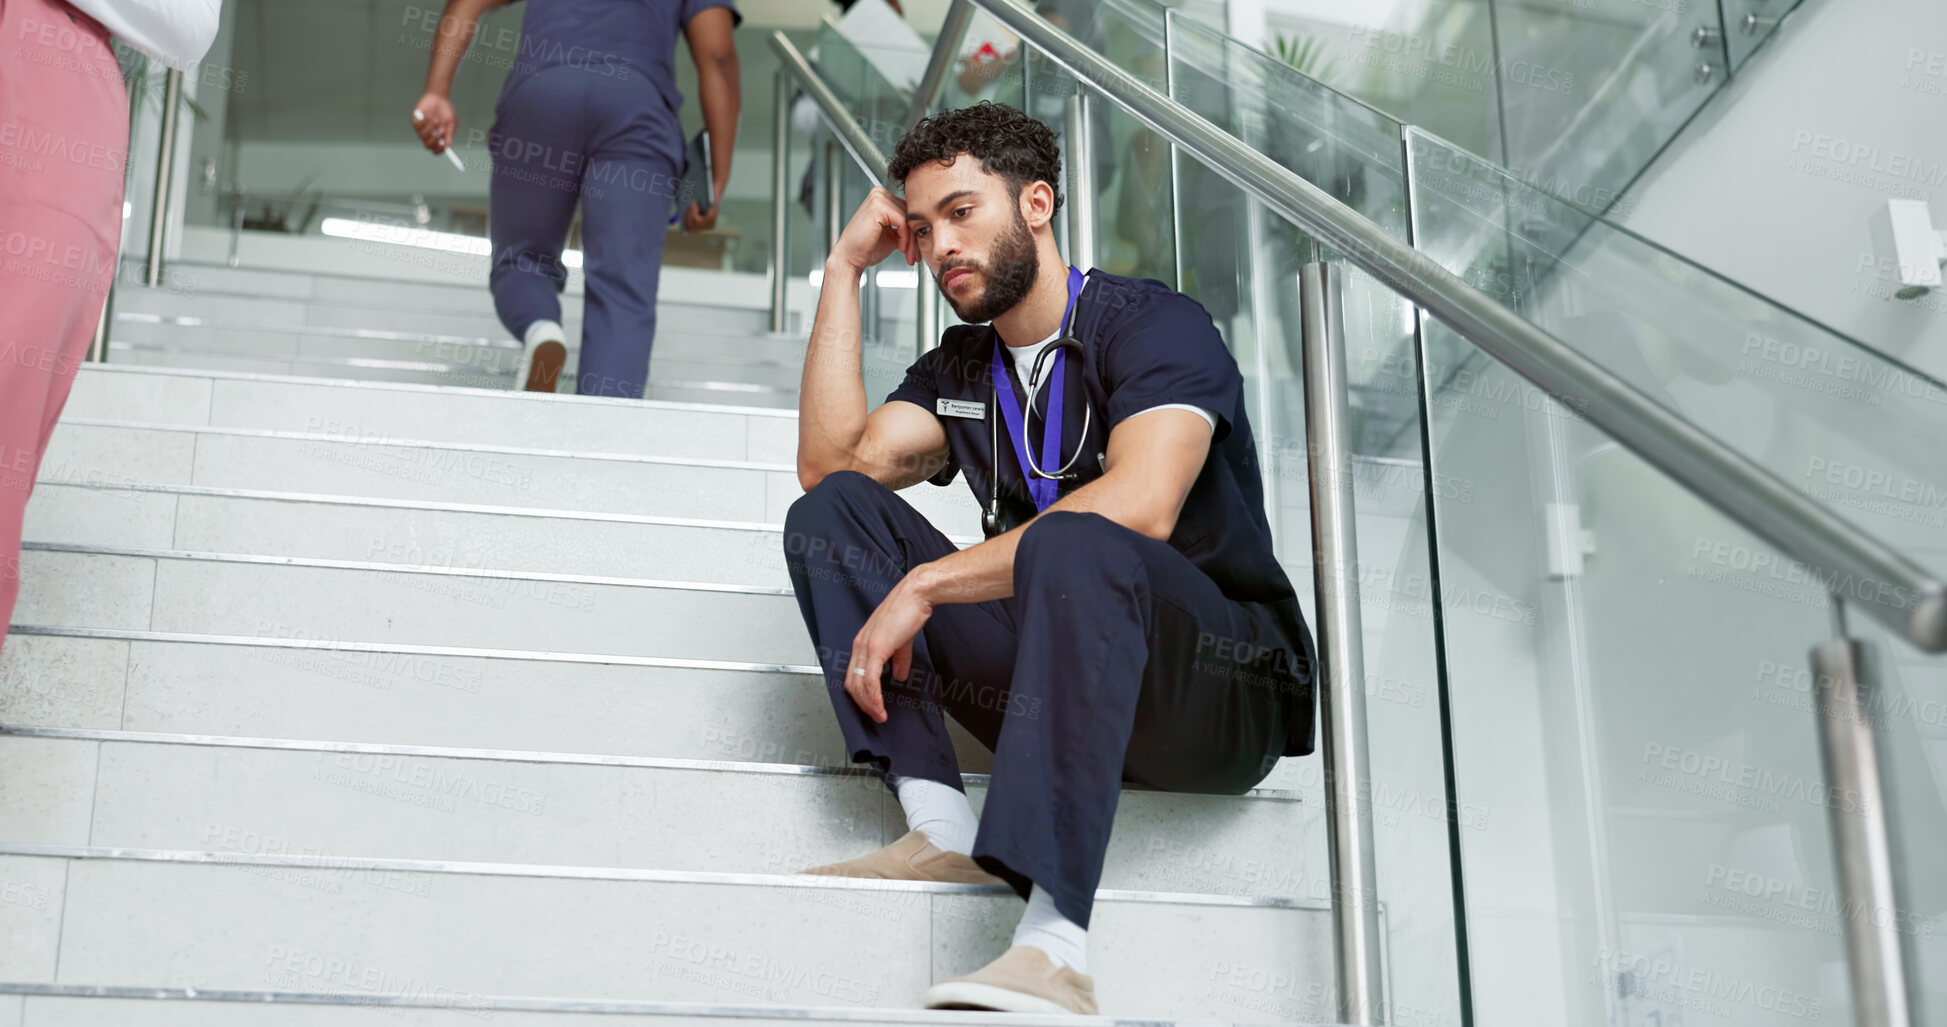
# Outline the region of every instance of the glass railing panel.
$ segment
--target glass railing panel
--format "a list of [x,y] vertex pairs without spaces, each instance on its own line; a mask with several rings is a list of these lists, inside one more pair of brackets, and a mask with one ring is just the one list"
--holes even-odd
[[[1779,559],[1769,547],[1496,362],[1473,358],[1474,375],[1437,385],[1430,398],[1434,478],[1474,483],[1469,502],[1436,490],[1439,588],[1459,804],[1473,1016],[1480,1023],[1725,1023],[1849,1022],[1844,949],[1835,920],[1814,908],[1835,894],[1825,790],[1813,717],[1795,704],[1811,648],[1828,631],[1823,592],[1766,573]],[[1475,357],[1463,340],[1442,346]]]
[[1494,73],[1493,17],[1486,0],[1413,1],[1387,6],[1270,4],[1267,12],[1268,50],[1305,75],[1405,121],[1425,126],[1485,156],[1498,159],[1502,152],[1499,112],[1501,83]]
[[[1093,199],[1098,227],[1096,264],[1111,273],[1160,280],[1176,286],[1176,184],[1169,145],[1163,138],[1118,107],[1095,96],[1092,103],[1097,194]],[[1071,33],[1155,90],[1168,92],[1164,10],[1143,0],[1114,0],[1095,6],[1092,20],[1080,17],[1068,22]],[[1063,19],[1057,11],[1050,19]]]
[[[1170,16],[1174,99],[1314,184],[1403,240],[1409,236],[1400,123],[1328,88],[1286,64],[1189,19]],[[1179,157],[1180,227],[1186,289],[1197,285],[1222,306],[1228,282],[1240,274],[1267,274],[1263,261],[1252,250],[1236,251],[1220,217],[1224,179],[1193,158]],[[1393,333],[1391,347],[1348,352],[1355,414],[1364,421],[1359,452],[1390,456],[1395,441],[1413,435],[1404,428],[1417,418],[1415,394],[1370,380],[1376,368],[1410,360],[1409,333]],[[1285,244],[1276,250],[1268,273],[1291,282],[1304,257]],[[1296,335],[1295,291],[1284,291],[1276,302],[1287,305],[1279,317],[1289,339]],[[1281,239],[1297,239],[1302,234],[1280,218],[1271,219],[1272,234]],[[1214,272],[1225,253],[1250,270]]]
[[[816,66],[847,110],[889,161],[909,111],[911,90],[889,81],[886,73],[903,74],[911,71],[911,53],[863,51],[828,26],[820,31]],[[917,354],[915,301],[922,276],[895,251],[868,274],[861,290],[862,338],[875,366],[867,368],[868,394],[879,400],[903,379],[903,370]],[[874,183],[848,154],[844,158],[846,187],[842,194],[839,213],[841,226],[859,208]],[[898,364],[896,371],[875,367],[878,362]],[[829,130],[821,124],[820,137],[831,138]]]
[[165,68],[138,52],[119,44],[114,47],[121,65],[129,101],[129,139],[119,155],[124,165],[124,214],[118,252],[124,267],[117,275],[116,286],[142,283],[147,252],[151,214],[154,202],[156,163]]
[[[1936,443],[1947,423],[1947,386],[1668,252],[1592,214],[1422,132],[1410,134],[1418,246],[1441,263],[1681,416],[1892,547],[1929,567],[1947,568],[1947,453]],[[1484,377],[1466,349],[1430,345],[1436,380],[1451,382],[1459,394],[1484,395]],[[1838,581],[1855,600],[1880,596],[1883,582]],[[1793,564],[1784,571],[1803,581],[1813,573]]]
[[[874,407],[899,384],[918,352],[918,304],[937,300],[937,285],[924,267],[909,267],[896,251],[865,275],[861,289],[862,362],[868,399]],[[910,109],[910,91],[896,87],[875,69],[854,46],[828,28],[820,31],[816,64],[822,77],[828,63],[846,81],[845,89],[835,89],[844,108],[890,160]],[[840,224],[859,208],[874,183],[847,152],[841,154]],[[1000,65],[988,86],[1015,99],[1025,95],[1026,63],[1017,59]],[[825,250],[823,192],[819,187],[814,281],[822,281],[822,263]],[[814,134],[821,167],[815,174],[822,180],[823,141],[834,137],[821,117]],[[950,306],[939,303],[940,328],[957,323]],[[954,88],[950,79],[947,94]]]
[[[875,407],[904,380],[905,372],[915,358],[917,350],[912,308],[921,279],[896,251],[865,274],[860,290],[861,339],[861,365],[868,404]],[[847,219],[858,209],[875,183],[848,155],[841,163],[840,211]],[[810,325],[807,321],[799,335],[809,337]]]
[[1494,70],[1500,79],[1506,150],[1499,162],[1524,177],[1565,182],[1575,189],[1622,191],[1726,79],[1723,32],[1712,0],[1577,0],[1571,3],[1533,4],[1494,0],[1498,47]]
[[1021,108],[1024,101],[1025,51],[1018,37],[986,13],[976,9],[956,55],[956,62],[946,79],[934,109],[958,108],[987,100]]
[[[142,308],[147,285],[149,248],[155,208],[158,160],[167,92],[167,67],[114,39],[113,47],[120,63],[129,103],[129,137],[114,156],[123,166],[123,200],[118,243],[117,268],[110,295],[92,297],[102,302],[106,331],[105,362],[150,363],[164,362],[164,347],[178,340],[157,337],[169,331],[166,326],[144,325],[132,332],[129,308]],[[182,158],[181,141],[206,112],[216,88],[203,88],[200,102],[192,94],[200,84],[200,69],[192,67],[176,105],[179,139],[177,155]],[[194,296],[207,287],[202,272],[171,261],[167,238],[156,288],[175,297]],[[177,194],[163,214],[168,222],[170,209],[194,208],[195,198]]]
[[[1459,907],[1453,885],[1453,836],[1474,827],[1473,810],[1449,808],[1435,599],[1443,593],[1430,545],[1431,491],[1459,502],[1474,501],[1477,484],[1427,473],[1421,417],[1412,391],[1381,392],[1372,354],[1394,354],[1379,367],[1412,366],[1414,308],[1379,282],[1328,251],[1339,306],[1338,323],[1350,373],[1366,375],[1350,410],[1357,447],[1350,459],[1357,540],[1354,584],[1360,593],[1366,727],[1371,756],[1369,782],[1378,892],[1385,914],[1387,1023],[1462,1024]],[[1307,502],[1307,481],[1287,486],[1286,504]],[[1298,446],[1303,424],[1288,424],[1287,446]],[[1323,569],[1306,565],[1294,579],[1308,582]],[[1309,557],[1311,537],[1306,533],[1293,551]],[[1301,336],[1294,325],[1285,337],[1294,348]],[[1303,407],[1293,403],[1287,418]]]
[[[1425,466],[1416,392],[1386,388],[1378,369],[1413,362],[1413,308],[1379,283],[1328,254],[1351,380],[1351,462],[1362,622],[1377,882],[1390,969],[1385,995],[1388,1023],[1459,1023],[1460,1017],[1456,907],[1449,874],[1449,835],[1432,596],[1436,595],[1428,546]],[[1245,376],[1246,403],[1263,450],[1262,464],[1282,562],[1312,612],[1311,466],[1306,443],[1298,277],[1315,252],[1312,240],[1187,153],[1177,153],[1183,289],[1206,306],[1224,332]],[[1406,203],[1400,124],[1305,77],[1288,65],[1172,11],[1168,19],[1172,97],[1405,239]],[[1313,834],[1302,865],[1319,898],[1330,898],[1321,830]],[[1289,1001],[1271,1011],[1299,1020],[1334,1020],[1330,986],[1321,982],[1324,1005]],[[1318,757],[1284,761],[1276,773],[1310,790],[1322,785]],[[1219,990],[1213,1013],[1243,1015],[1253,997],[1239,989]]]
[[1751,55],[1777,28],[1787,14],[1797,6],[1797,0],[1719,0],[1725,32],[1726,45],[1731,72],[1736,73]]
[[1176,73],[1174,98],[1322,189],[1398,237],[1405,238],[1406,212],[1400,121],[1333,90],[1266,53],[1244,45],[1190,18],[1169,17],[1172,64]]
[[893,55],[876,50],[866,51],[842,34],[829,22],[818,29],[810,58],[820,77],[865,126],[866,117],[886,113],[880,110],[900,95],[900,91],[889,83],[880,69],[887,61],[895,59]]
[[[826,254],[826,193],[825,146],[834,141],[814,103],[800,92],[793,90],[790,139],[786,170],[786,233],[785,264],[789,280],[805,283],[822,270]],[[767,212],[761,234],[769,251],[770,217]],[[805,312],[797,329],[809,332],[810,314]],[[765,123],[767,141],[762,159],[769,159],[769,123]],[[765,93],[775,91],[766,83]],[[841,218],[851,211],[841,210]]]

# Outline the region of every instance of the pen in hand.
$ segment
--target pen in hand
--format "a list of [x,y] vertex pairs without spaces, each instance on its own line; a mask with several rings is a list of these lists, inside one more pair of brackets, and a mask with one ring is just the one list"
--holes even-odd
[[[464,173],[466,169],[462,161],[454,151],[449,144],[446,148],[440,151],[453,165],[456,169]],[[413,118],[416,122],[424,120],[425,116],[422,111],[415,109],[413,113]]]

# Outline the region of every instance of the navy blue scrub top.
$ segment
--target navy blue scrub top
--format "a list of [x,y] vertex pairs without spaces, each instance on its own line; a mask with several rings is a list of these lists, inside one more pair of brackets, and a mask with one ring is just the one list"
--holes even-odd
[[[725,7],[731,10],[734,25],[743,21],[731,0],[526,0],[519,53],[503,85],[502,98],[512,93],[519,84],[543,69],[561,66],[575,67],[615,81],[648,81],[658,92],[674,127],[683,98],[676,84],[675,57],[676,41],[692,18],[711,7]],[[671,135],[680,138],[680,128],[672,128]]]
[[[1208,313],[1198,302],[1155,280],[1127,278],[1092,269],[1077,305],[1074,333],[1087,353],[1080,389],[1072,350],[1068,356],[1059,461],[1067,461],[1081,441],[1085,400],[1094,397],[1093,423],[1076,468],[1086,480],[1060,484],[1061,496],[1100,476],[1108,430],[1128,417],[1163,404],[1188,404],[1214,412],[1217,420],[1205,465],[1193,484],[1168,541],[1235,601],[1264,604],[1292,644],[1290,669],[1297,682],[1310,684],[1316,654],[1290,582],[1274,555],[1256,450],[1244,404],[1242,375]],[[938,399],[968,400],[985,408],[992,385],[990,366],[996,334],[992,327],[958,325],[944,332],[940,346],[919,357],[886,401],[908,401],[936,414],[949,439],[949,462],[931,481],[945,486],[962,470],[983,510],[988,504],[993,461],[991,428],[984,419],[939,415]],[[1035,514],[1008,431],[1002,425],[999,458],[1001,502],[1020,524]],[[1305,687],[1294,705],[1292,723],[1304,726],[1287,740],[1287,755],[1311,752],[1311,693]],[[1028,437],[1040,445],[1040,417],[1031,418]],[[1024,410],[1028,409],[1020,381],[1009,375]]]

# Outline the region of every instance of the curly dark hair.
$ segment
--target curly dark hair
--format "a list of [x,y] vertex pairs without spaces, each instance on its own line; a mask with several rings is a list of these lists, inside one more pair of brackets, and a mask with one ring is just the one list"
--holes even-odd
[[1061,157],[1054,133],[1047,126],[1010,106],[984,101],[972,106],[942,112],[923,119],[899,139],[890,162],[889,176],[903,185],[911,171],[929,162],[949,161],[966,152],[979,160],[983,171],[1003,177],[1018,200],[1021,188],[1031,181],[1046,181],[1054,191],[1054,210],[1059,211],[1063,201],[1060,187]]

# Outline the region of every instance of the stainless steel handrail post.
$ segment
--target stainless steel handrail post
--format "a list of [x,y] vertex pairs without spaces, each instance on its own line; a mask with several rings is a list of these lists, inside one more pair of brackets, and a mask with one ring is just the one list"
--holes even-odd
[[968,0],[954,0],[943,22],[927,67],[914,92],[904,127],[909,130],[929,113],[956,61],[960,45],[971,22],[974,10]]
[[1097,221],[1094,203],[1094,172],[1092,147],[1090,99],[1078,84],[1075,94],[1066,99],[1064,132],[1067,144],[1067,195],[1066,199],[1069,252],[1068,259],[1071,265],[1085,270],[1094,267],[1097,261]]
[[1304,386],[1319,663],[1314,679],[1319,696],[1332,904],[1339,1023],[1362,1025],[1378,1024],[1382,1009],[1379,933],[1364,687],[1362,634],[1347,382],[1336,275],[1323,261],[1306,264],[1300,276]]
[[1914,1022],[1906,975],[1909,964],[1900,927],[1889,815],[1872,712],[1870,671],[1858,642],[1847,636],[1842,598],[1833,594],[1834,637],[1812,648],[1813,692],[1841,902],[1843,926],[1856,1023],[1861,1027],[1909,1027]]
[[1263,259],[1269,252],[1269,235],[1265,226],[1266,215],[1260,203],[1246,199],[1246,243],[1250,249],[1245,258],[1250,269],[1253,387],[1258,403],[1256,425],[1264,503],[1267,511],[1274,556],[1282,558],[1286,551],[1285,528],[1283,521],[1283,469],[1279,464],[1279,453],[1285,448],[1286,430],[1283,412],[1276,404],[1270,356],[1271,334],[1271,300],[1274,275],[1269,259]]
[[181,102],[182,72],[171,68],[165,76],[157,165],[144,284],[153,287],[160,285],[173,175],[173,168]]
[[938,345],[939,337],[939,309],[936,300],[937,292],[929,269],[923,261],[912,268],[916,274],[915,290],[916,340],[915,355],[922,354]]
[[772,332],[785,332],[787,325],[787,305],[788,249],[787,243],[788,209],[791,86],[789,74],[780,69],[775,78],[774,98],[776,107],[773,125],[773,179],[771,308],[769,327]]
[[[1180,147],[1171,144],[1169,150],[1172,268],[1175,277],[1171,285],[1180,291],[1185,288],[1183,237],[1184,227],[1182,181],[1182,156]],[[1176,19],[1181,16],[1176,9],[1165,9],[1164,14],[1164,42],[1163,47],[1165,95],[1175,98],[1177,91],[1174,51],[1176,32]],[[1278,529],[1275,517],[1273,523],[1274,536]]]
[[843,227],[843,192],[842,185],[843,163],[840,146],[834,139],[825,142],[823,174],[825,190],[824,196],[825,248],[827,254],[835,248]]
[[233,208],[229,250],[227,258],[227,266],[234,268],[239,266],[241,234],[246,217],[246,209],[247,195],[241,188],[234,193],[235,204]]

